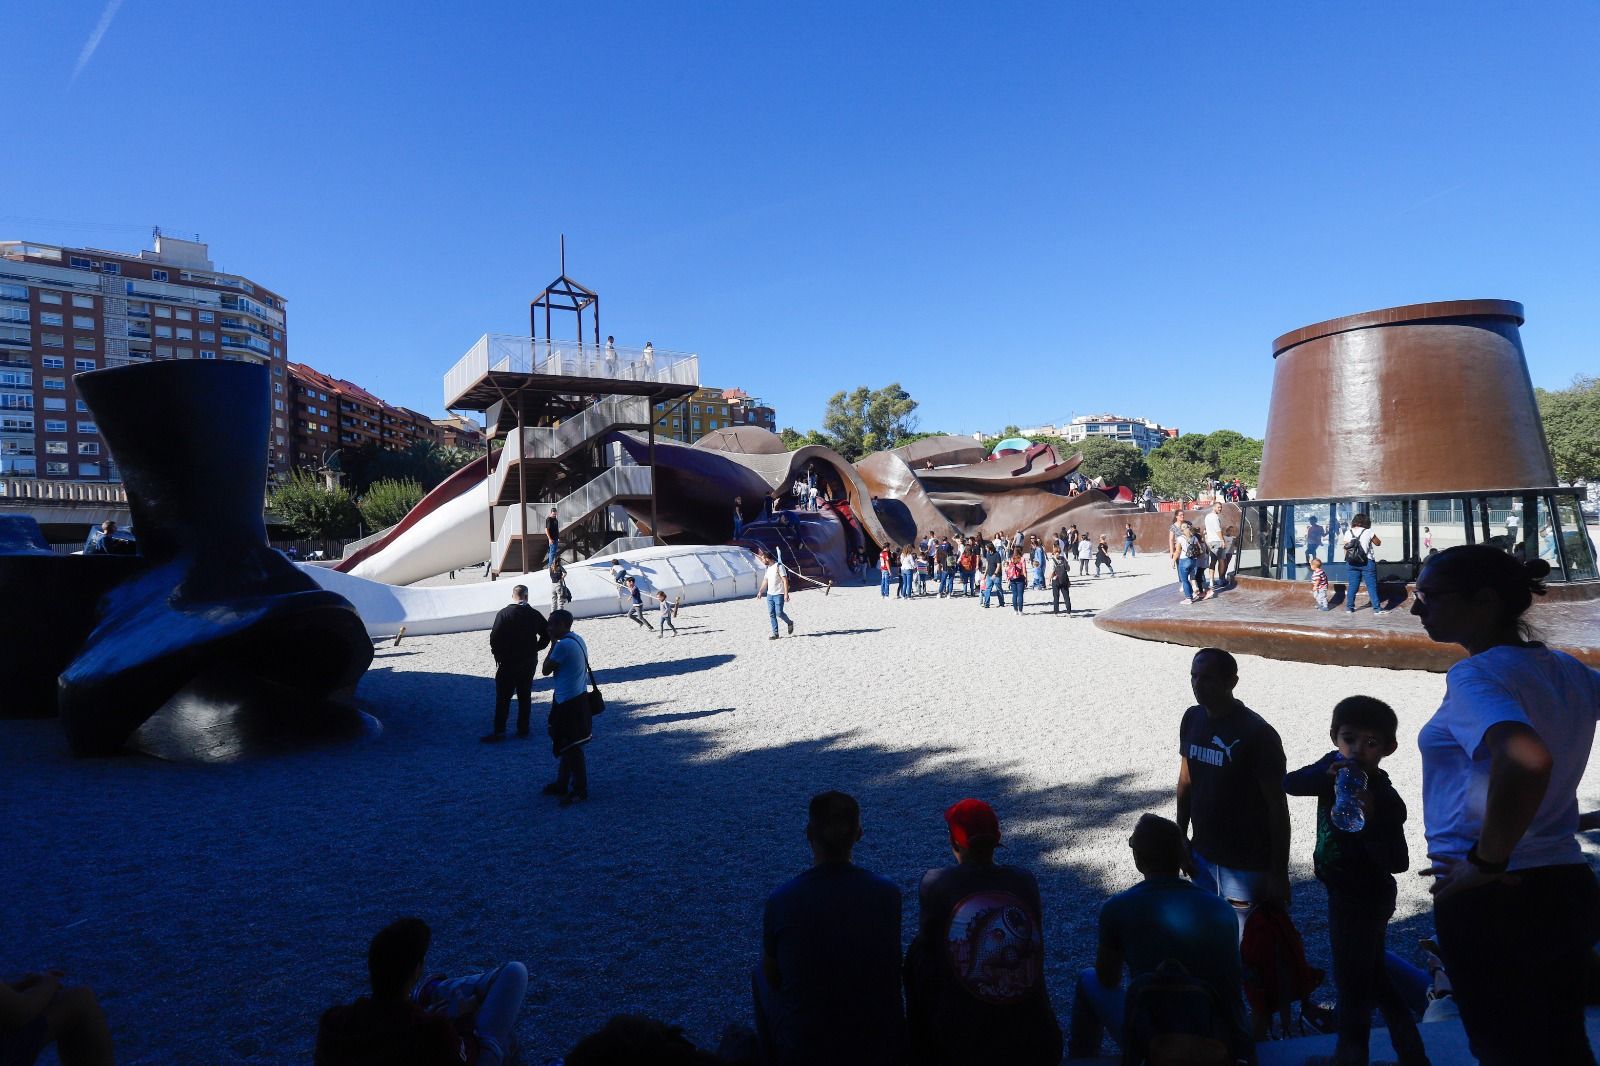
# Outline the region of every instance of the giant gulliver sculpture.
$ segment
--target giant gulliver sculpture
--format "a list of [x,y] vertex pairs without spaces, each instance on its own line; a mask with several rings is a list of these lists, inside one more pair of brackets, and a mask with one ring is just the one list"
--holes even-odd
[[139,547],[137,557],[63,557],[41,553],[38,539],[19,527],[0,546],[0,595],[33,617],[46,621],[4,667],[12,685],[4,706],[6,717],[58,712],[75,754],[98,755],[118,752],[148,720],[167,709],[173,720],[152,722],[149,746],[171,754],[234,755],[301,736],[359,728],[359,717],[346,700],[372,660],[372,647],[359,617],[345,598],[323,589],[268,545],[262,511],[266,480],[268,381],[266,367],[232,362],[169,362],[93,371],[74,378],[122,472]]

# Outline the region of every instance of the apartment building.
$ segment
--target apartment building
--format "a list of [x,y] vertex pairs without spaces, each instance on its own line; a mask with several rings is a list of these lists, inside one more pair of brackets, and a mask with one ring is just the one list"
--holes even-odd
[[726,390],[712,387],[700,387],[685,402],[673,404],[656,403],[658,419],[656,429],[657,435],[693,444],[708,432],[743,424],[759,425],[776,433],[776,412],[739,389]]
[[777,433],[775,409],[740,388],[725,390],[724,395],[730,406],[730,416],[734,424],[756,426]]
[[216,270],[206,244],[156,235],[153,250],[128,253],[18,241],[0,241],[0,476],[96,481],[121,480],[92,416],[72,382],[74,373],[156,360],[209,359],[258,362],[270,368],[274,409],[266,447],[270,475],[286,474],[290,462],[286,409],[286,317],[283,297],[245,278]]
[[400,452],[419,442],[443,443],[444,431],[431,417],[402,406],[390,404],[355,383],[326,374],[300,363],[289,363],[288,370],[292,385],[291,408],[292,466],[318,469],[324,458],[338,448],[359,448],[370,445]]
[[485,437],[482,429],[474,420],[461,416],[452,415],[443,419],[433,419],[433,425],[440,431],[440,442],[445,446],[476,452],[484,451]]
[[1151,420],[1107,414],[1079,416],[1063,427],[1062,435],[1069,443],[1079,443],[1092,437],[1104,437],[1135,445],[1146,455],[1167,440],[1178,435],[1178,429],[1163,426]]

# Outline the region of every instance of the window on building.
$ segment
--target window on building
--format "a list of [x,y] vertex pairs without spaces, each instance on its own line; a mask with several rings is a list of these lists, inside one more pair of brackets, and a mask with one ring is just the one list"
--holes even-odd
[[202,330],[199,333],[199,340],[202,342],[210,342],[214,343],[216,339],[216,334],[214,331]]
[[61,305],[63,301],[63,297],[61,293],[41,290],[36,293],[38,301],[44,304],[57,305]]
[[192,321],[192,313],[187,309],[176,309],[176,319],[180,321]]
[[79,413],[88,413],[88,407],[85,401],[81,399],[74,400],[74,410]]
[[[47,326],[62,327],[64,324],[64,319],[62,314],[57,312],[41,312],[39,315],[39,321],[42,326]],[[24,311],[22,320],[26,320],[26,312]]]
[[73,320],[73,328],[83,330],[93,330],[95,327],[95,319],[91,316],[74,315]]
[[100,455],[100,444],[97,442],[79,442],[77,445],[77,454],[81,456],[94,455]]
[[285,418],[280,417],[275,417],[274,420],[275,428],[282,429],[286,428]]
[[67,432],[67,422],[63,419],[46,419],[44,423],[44,428],[46,433],[63,433]]
[[45,472],[47,476],[70,476],[70,463],[62,461],[47,461],[45,464]]
[[168,345],[157,345],[155,348],[157,358],[168,359],[172,358],[172,346]]
[[0,283],[0,298],[6,299],[27,301],[29,292],[27,286],[10,283]]
[[80,477],[97,477],[101,476],[101,469],[99,463],[78,463],[78,471]]
[[65,379],[61,377],[46,376],[42,380],[44,390],[59,391],[65,390]]
[[64,358],[59,356],[44,356],[41,360],[42,369],[64,369]]
[[202,359],[216,359],[216,353],[212,350],[201,350],[198,355]]
[[65,455],[69,453],[68,442],[64,440],[47,440],[45,443],[45,451],[47,455]]
[[82,269],[92,269],[92,265],[91,260],[85,257],[71,256],[69,259],[69,266],[73,268]]
[[64,398],[60,397],[45,397],[42,402],[43,408],[48,411],[55,411],[66,412],[66,402]]
[[208,324],[214,323],[214,312],[203,310],[198,312],[198,322]]
[[172,314],[172,308],[160,305],[155,306],[155,317],[160,318],[171,318]]
[[94,297],[86,295],[76,294],[72,296],[72,304],[75,308],[84,309],[93,309],[94,305]]
[[78,434],[92,435],[98,433],[98,429],[97,424],[93,421],[76,421],[76,430]]
[[120,274],[120,265],[109,262],[102,263],[102,270],[105,274],[112,275],[116,275]]
[[157,326],[155,329],[155,337],[162,339],[172,339],[173,335],[172,327],[168,326]]
[[74,367],[76,371],[81,372],[94,370],[98,366],[95,359],[78,358],[74,360]]
[[191,328],[181,327],[176,330],[176,339],[183,340],[193,340],[193,331]]
[[275,400],[274,402],[275,410],[280,411],[284,411],[284,402],[281,400]]
[[94,351],[96,347],[95,339],[92,337],[80,337],[74,337],[74,346],[75,350],[86,351]]
[[164,270],[153,269],[151,273],[151,280],[158,282],[166,282],[170,279],[168,272]]

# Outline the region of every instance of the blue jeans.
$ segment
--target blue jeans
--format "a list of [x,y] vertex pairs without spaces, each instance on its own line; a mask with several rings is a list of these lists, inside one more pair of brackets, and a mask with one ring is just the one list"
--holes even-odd
[[916,578],[916,574],[915,570],[903,570],[901,581],[901,596],[905,598],[910,598],[913,594],[914,582]]
[[1023,607],[1023,596],[1026,583],[1023,579],[1015,579],[1010,581],[1010,585],[1013,609],[1018,613],[1022,613]]
[[1358,570],[1354,568],[1349,568],[1349,580],[1346,593],[1346,603],[1347,611],[1354,613],[1357,590],[1363,581],[1366,585],[1370,604],[1374,610],[1382,609],[1382,603],[1379,597],[1377,581],[1377,570],[1376,561],[1370,558],[1368,564]]
[[[1202,592],[1204,588],[1202,571],[1199,565],[1203,560],[1191,559],[1187,557],[1180,557],[1177,564],[1178,578],[1181,590],[1185,599],[1193,599],[1195,593],[1194,584],[1199,583]],[[1192,583],[1191,578],[1196,579]]]
[[891,574],[889,570],[880,571],[880,590],[883,598],[888,598],[890,589],[891,579]]
[[1241,939],[1247,919],[1265,895],[1269,875],[1267,871],[1250,871],[1227,867],[1212,863],[1197,850],[1191,852],[1195,867],[1193,882],[1196,886],[1221,897],[1234,907],[1239,924]]
[[784,594],[773,595],[769,594],[767,600],[772,633],[774,636],[778,635],[778,622],[780,618],[789,626],[793,627],[793,622],[789,619],[784,610]]
[[513,961],[486,972],[438,982],[429,989],[429,1004],[441,1004],[451,1017],[473,1012],[472,1028],[478,1037],[480,1047],[478,1062],[486,1066],[498,1066],[518,1048],[513,1029],[525,997],[528,981],[527,970],[522,963]]
[[955,571],[947,570],[941,576],[940,594],[946,596],[953,595],[955,590]]
[[1093,968],[1079,971],[1074,991],[1067,1054],[1069,1058],[1089,1058],[1099,1055],[1103,1033],[1120,1045],[1125,1017],[1125,989],[1121,985],[1108,989],[1099,980]]
[[969,597],[973,595],[974,591],[974,575],[973,571],[961,570],[961,577],[963,588],[963,594]]
[[1358,1062],[1365,1059],[1370,1040],[1371,1018],[1374,1006],[1381,1012],[1389,1031],[1389,1038],[1402,1063],[1414,1063],[1427,1059],[1411,1009],[1390,978],[1386,962],[1385,944],[1388,916],[1360,905],[1348,906],[1337,889],[1329,892],[1328,938],[1332,953],[1334,983],[1338,996],[1338,1045],[1335,1057],[1344,1056]]
[[551,540],[548,545],[546,567],[547,569],[554,564],[560,553],[560,545],[559,540]]
[[742,519],[737,513],[733,520],[733,525],[734,527],[733,534],[736,539],[741,535],[743,523]]
[[1137,551],[1134,540],[1124,539],[1124,545],[1123,556],[1127,558],[1130,554],[1137,558]]
[[999,578],[991,575],[984,578],[981,594],[981,605],[986,608],[990,606],[991,597],[1000,595]]

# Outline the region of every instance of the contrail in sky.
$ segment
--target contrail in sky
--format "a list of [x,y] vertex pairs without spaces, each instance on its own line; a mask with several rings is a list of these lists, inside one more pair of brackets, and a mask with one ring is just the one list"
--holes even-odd
[[75,82],[92,57],[115,17],[123,0],[109,0],[96,26],[86,42],[76,62],[69,80],[69,87]]

